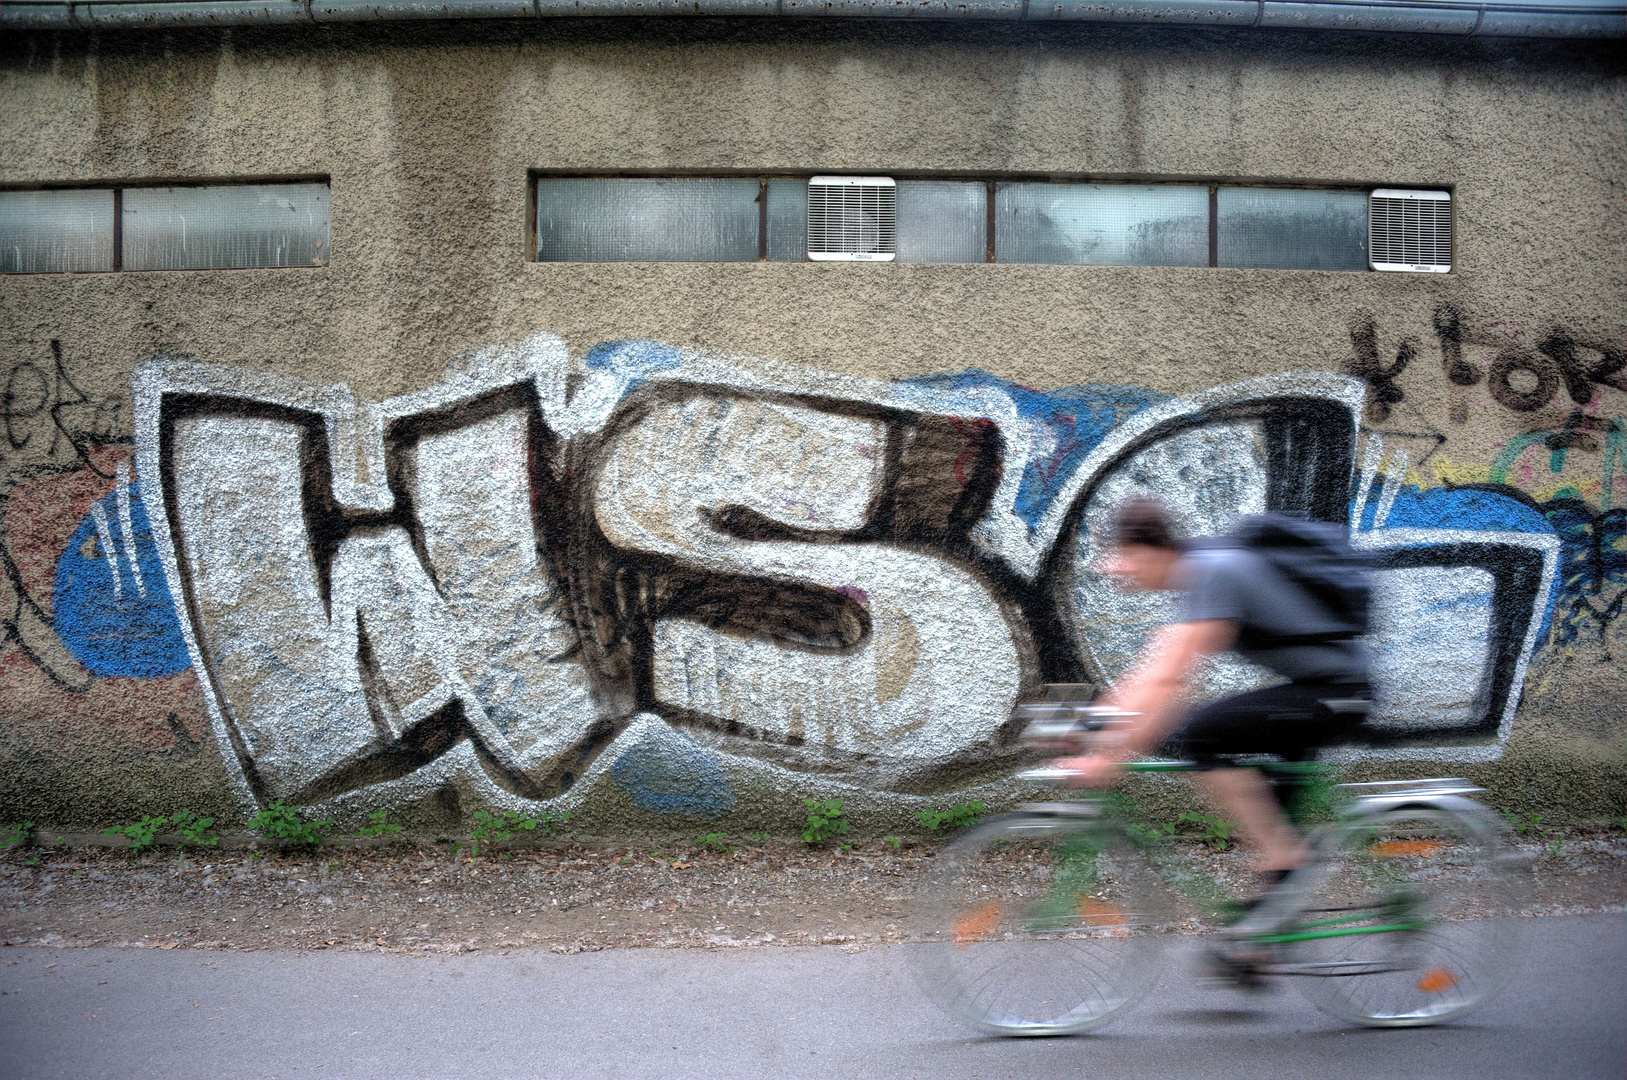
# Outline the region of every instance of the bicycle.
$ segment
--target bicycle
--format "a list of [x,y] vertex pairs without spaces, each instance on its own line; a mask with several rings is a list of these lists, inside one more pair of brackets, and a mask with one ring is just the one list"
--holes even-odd
[[[1307,836],[1313,856],[1240,920],[1210,961],[1239,983],[1257,983],[1269,976],[1295,976],[1314,1004],[1341,1019],[1379,1027],[1421,1026],[1459,1017],[1497,992],[1515,959],[1518,929],[1511,920],[1481,917],[1518,906],[1520,857],[1511,852],[1506,821],[1468,796],[1482,790],[1461,778],[1337,785],[1348,798],[1333,821]],[[1154,981],[1163,947],[1181,930],[1169,884],[1193,886],[1144,828],[1121,814],[1113,796],[1092,793],[1072,801],[1032,804],[975,828],[939,853],[914,914],[912,957],[924,987],[947,1007],[989,1032],[1017,1036],[1071,1035],[1100,1023],[1137,998]],[[1063,724],[1078,732],[1077,715],[1088,707],[1047,705],[1052,715],[1029,727],[1053,744]],[[1149,761],[1126,765],[1132,772],[1165,773],[1194,769],[1190,762]],[[1061,783],[1067,772],[1042,768],[1021,775],[1037,782]],[[1099,713],[1084,726],[1101,726]]]

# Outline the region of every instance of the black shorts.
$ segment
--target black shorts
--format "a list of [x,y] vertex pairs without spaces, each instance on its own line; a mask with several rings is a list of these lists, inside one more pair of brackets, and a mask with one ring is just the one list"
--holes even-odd
[[1360,713],[1333,712],[1322,702],[1341,699],[1371,699],[1370,684],[1316,682],[1279,685],[1224,698],[1196,709],[1166,745],[1165,752],[1194,761],[1201,770],[1231,765],[1224,758],[1229,755],[1270,755],[1295,762],[1312,760],[1318,747],[1345,740],[1364,718]]

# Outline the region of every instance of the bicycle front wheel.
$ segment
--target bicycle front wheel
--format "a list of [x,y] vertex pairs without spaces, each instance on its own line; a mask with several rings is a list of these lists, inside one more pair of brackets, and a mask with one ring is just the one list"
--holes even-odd
[[940,852],[914,909],[910,955],[924,989],[941,1004],[988,1031],[1013,1037],[1073,1034],[1098,1023],[1139,995],[1154,978],[1163,929],[1155,902],[1160,894],[1149,863],[1121,831],[1095,820],[1039,814],[1018,814],[978,827]]
[[1297,939],[1295,973],[1309,976],[1301,986],[1316,1005],[1335,1016],[1370,1026],[1399,1027],[1435,1024],[1461,1015],[1492,996],[1505,980],[1517,950],[1518,925],[1507,914],[1519,905],[1520,875],[1505,852],[1501,826],[1489,813],[1421,806],[1384,811],[1339,824],[1325,839],[1323,874],[1308,894],[1300,925],[1286,936]]

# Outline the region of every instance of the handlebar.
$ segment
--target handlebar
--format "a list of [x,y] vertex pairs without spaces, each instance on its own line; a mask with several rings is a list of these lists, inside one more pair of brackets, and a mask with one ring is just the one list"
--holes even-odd
[[1098,706],[1090,702],[1031,702],[1019,704],[1014,711],[1015,718],[1026,722],[1022,737],[1023,744],[1035,749],[1063,753],[1076,753],[1091,735],[1104,729],[1129,723],[1136,713],[1108,706]]
[[[1043,786],[1064,786],[1077,775],[1073,770],[1046,766],[1019,772],[1012,779]],[[1188,772],[1196,769],[1196,763],[1188,760],[1154,760],[1123,762],[1120,767],[1126,772],[1139,773],[1159,773]]]

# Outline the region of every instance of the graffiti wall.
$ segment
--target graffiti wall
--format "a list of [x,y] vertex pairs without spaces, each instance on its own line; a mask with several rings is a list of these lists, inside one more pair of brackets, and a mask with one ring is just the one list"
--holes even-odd
[[158,774],[192,776],[180,789],[196,800],[220,782],[220,768],[206,748],[210,725],[132,465],[133,426],[128,388],[119,385],[96,393],[83,360],[56,339],[23,356],[10,358],[0,375],[0,712],[0,742],[11,787],[72,780],[72,762],[116,757],[132,765],[126,778],[139,790]]
[[[1535,344],[1469,332],[1455,309],[1435,317],[1442,378],[1464,418],[1473,400],[1533,422],[1477,466],[1450,458],[1453,440],[1410,407],[1397,376],[1430,351],[1413,339],[1381,352],[1382,330],[1365,314],[1353,321],[1344,372],[1281,372],[1178,397],[1111,383],[1033,390],[976,370],[888,382],[635,340],[601,343],[575,362],[551,334],[460,359],[436,387],[381,401],[358,400],[349,389],[160,356],[137,370],[130,406],[90,400],[75,384],[61,347],[8,373],[4,529],[6,689],[126,717],[126,737],[178,754],[212,744],[241,811],[281,800],[347,813],[458,790],[464,807],[567,808],[606,786],[649,814],[717,818],[760,789],[798,790],[816,782],[901,800],[993,782],[1016,767],[1012,704],[1044,682],[1111,682],[1175,606],[1171,595],[1126,595],[1096,569],[1111,508],[1133,491],[1164,498],[1191,534],[1223,533],[1237,515],[1281,508],[1345,523],[1374,564],[1378,709],[1362,742],[1336,752],[1346,761],[1495,762],[1515,730],[1534,657],[1579,648],[1613,665],[1626,577],[1621,351],[1551,333]],[[1268,673],[1222,658],[1202,672],[1199,697],[1260,685]]]

